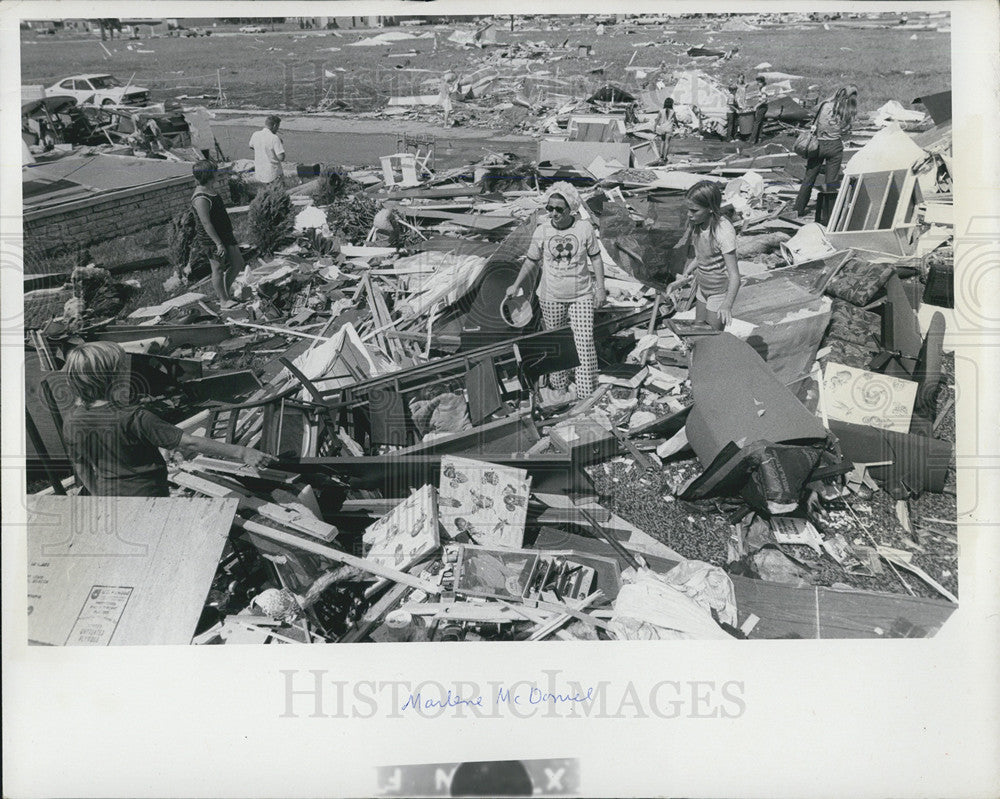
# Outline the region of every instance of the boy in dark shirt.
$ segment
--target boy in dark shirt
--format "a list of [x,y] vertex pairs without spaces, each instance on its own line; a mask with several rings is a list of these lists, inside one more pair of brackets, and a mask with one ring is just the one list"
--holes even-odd
[[169,495],[166,464],[158,448],[179,450],[187,454],[196,453],[237,460],[252,466],[266,466],[273,457],[257,450],[184,433],[180,428],[167,423],[143,408],[118,402],[112,394],[124,378],[125,352],[116,342],[94,342],[81,345],[69,353],[64,368],[70,385],[78,397],[77,404],[64,420],[64,440],[77,477],[91,495],[165,497]]

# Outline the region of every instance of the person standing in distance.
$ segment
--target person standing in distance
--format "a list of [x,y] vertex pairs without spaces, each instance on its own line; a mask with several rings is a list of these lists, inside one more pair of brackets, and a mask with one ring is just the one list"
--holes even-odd
[[271,115],[266,118],[263,128],[253,133],[249,141],[249,146],[253,149],[255,158],[255,178],[258,183],[269,184],[283,177],[282,163],[285,159],[285,152],[282,141],[278,134],[281,119],[275,115]]

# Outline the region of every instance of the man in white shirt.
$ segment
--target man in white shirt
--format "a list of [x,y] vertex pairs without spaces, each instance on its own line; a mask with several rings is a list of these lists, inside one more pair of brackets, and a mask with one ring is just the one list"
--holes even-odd
[[254,150],[255,160],[255,178],[259,183],[267,184],[283,177],[283,171],[281,165],[285,158],[285,152],[281,139],[277,134],[280,124],[280,118],[274,114],[266,118],[264,127],[252,134],[248,145]]

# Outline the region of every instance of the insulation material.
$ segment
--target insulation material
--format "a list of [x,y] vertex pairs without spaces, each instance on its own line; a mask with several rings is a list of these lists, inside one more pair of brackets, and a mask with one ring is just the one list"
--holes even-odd
[[405,278],[410,293],[404,304],[404,319],[423,315],[439,302],[451,305],[467,292],[476,281],[486,265],[486,259],[476,255],[462,255],[450,252],[429,251],[398,259],[393,267],[402,275],[411,270],[419,270]]
[[526,471],[459,457],[445,455],[441,460],[441,472],[438,504],[442,526],[453,538],[464,532],[477,544],[513,548],[521,547],[523,540],[531,480]]
[[918,383],[831,362],[826,365],[823,386],[825,408],[829,417],[841,421],[869,425],[902,433],[909,431]]

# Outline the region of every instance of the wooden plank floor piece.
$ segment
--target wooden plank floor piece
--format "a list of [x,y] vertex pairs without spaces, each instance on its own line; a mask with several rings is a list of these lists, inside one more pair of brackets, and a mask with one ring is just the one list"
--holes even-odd
[[188,644],[192,639],[238,507],[235,499],[203,499],[45,496],[28,498],[28,635],[31,642],[54,645],[119,645]]
[[796,638],[845,639],[907,637],[933,637],[957,607],[948,601],[863,591],[841,591],[824,587],[795,587],[732,575],[741,625],[751,613],[761,618],[749,638]]

